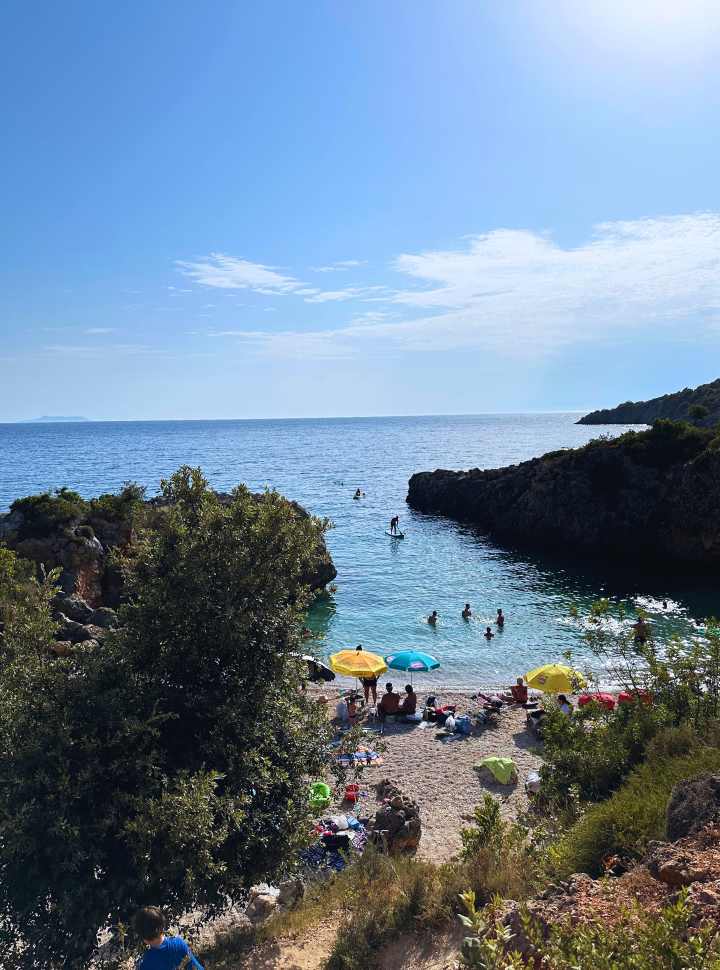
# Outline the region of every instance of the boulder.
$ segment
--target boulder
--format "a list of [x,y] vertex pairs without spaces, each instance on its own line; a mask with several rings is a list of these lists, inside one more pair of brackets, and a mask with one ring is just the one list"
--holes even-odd
[[378,794],[386,801],[377,811],[369,832],[369,838],[380,850],[392,855],[417,847],[421,838],[421,823],[419,807],[415,801],[406,796],[388,779],[384,779],[378,787]]
[[252,890],[250,896],[250,901],[245,911],[245,914],[251,923],[255,925],[267,919],[275,912],[278,906],[278,897],[273,893],[266,891]]
[[672,844],[661,842],[650,842],[648,846],[648,871],[655,878],[673,888],[683,886],[688,886],[697,882],[701,882],[707,878],[708,872],[707,865],[697,858],[693,851]]
[[75,593],[69,595],[59,594],[53,598],[53,606],[61,613],[76,623],[83,624],[89,623],[93,614],[92,608],[80,597]]
[[118,618],[115,611],[107,607],[101,607],[91,612],[90,623],[105,630],[111,630],[118,628]]
[[720,811],[720,773],[711,775],[707,771],[688,779],[683,780],[676,784],[671,793],[666,812],[666,836],[669,842],[675,842],[689,835],[697,833],[703,828],[714,821]]

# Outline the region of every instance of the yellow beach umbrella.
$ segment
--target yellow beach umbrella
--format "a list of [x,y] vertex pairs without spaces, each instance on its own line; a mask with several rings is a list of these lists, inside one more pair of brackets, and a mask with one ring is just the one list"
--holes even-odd
[[337,673],[355,677],[377,677],[388,669],[385,660],[381,657],[358,648],[354,650],[345,650],[331,656],[329,661],[331,669]]
[[525,675],[525,680],[529,687],[548,692],[573,692],[584,687],[586,682],[580,673],[569,666],[557,664],[546,664]]

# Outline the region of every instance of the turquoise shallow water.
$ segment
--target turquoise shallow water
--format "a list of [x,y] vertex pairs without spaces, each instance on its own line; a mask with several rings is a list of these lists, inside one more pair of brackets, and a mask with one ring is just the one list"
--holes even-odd
[[[581,445],[601,433],[620,434],[624,427],[594,428],[574,425],[577,414],[538,414],[255,421],[137,422],[40,425],[0,425],[0,509],[5,510],[13,498],[65,484],[88,496],[119,487],[126,480],[138,480],[154,495],[158,482],[184,463],[201,466],[214,488],[227,489],[242,481],[254,491],[270,486],[336,523],[327,540],[338,571],[338,593],[314,605],[307,626],[325,636],[316,646],[324,655],[359,644],[381,655],[412,648],[431,653],[442,663],[438,670],[415,679],[423,684],[501,684],[547,661],[560,660],[563,650],[573,648],[579,663],[584,655],[578,628],[567,618],[570,603],[585,607],[601,595],[617,599],[637,594],[654,617],[659,634],[689,636],[689,616],[720,615],[718,573],[685,567],[563,556],[494,543],[474,527],[410,512],[404,502],[411,473],[438,468],[502,467],[561,447]],[[508,622],[489,644],[481,634],[502,606]],[[405,540],[390,540],[384,533],[393,514],[399,514]],[[465,602],[470,602],[474,616],[468,624],[460,615]],[[425,622],[433,608],[441,619],[434,630]],[[351,498],[357,486],[366,494],[358,502]]]

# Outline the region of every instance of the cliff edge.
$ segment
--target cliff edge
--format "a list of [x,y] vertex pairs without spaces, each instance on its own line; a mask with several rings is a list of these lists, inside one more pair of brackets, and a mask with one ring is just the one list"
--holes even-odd
[[410,478],[407,504],[418,511],[439,513],[457,519],[479,523],[491,533],[557,548],[597,553],[652,556],[707,563],[720,563],[720,437],[713,431],[697,428],[685,423],[657,419],[650,430],[638,433],[631,431],[615,439],[598,439],[579,449],[554,452],[508,468],[459,472],[443,470],[417,473]]
[[647,401],[635,402],[628,401],[615,408],[593,411],[579,419],[576,423],[587,425],[622,424],[651,424],[657,417],[676,421],[688,420],[688,409],[693,405],[700,405],[706,408],[709,414],[697,420],[699,426],[708,428],[713,427],[720,418],[720,379],[710,383],[701,385],[694,389],[687,388],[678,392],[661,396]]

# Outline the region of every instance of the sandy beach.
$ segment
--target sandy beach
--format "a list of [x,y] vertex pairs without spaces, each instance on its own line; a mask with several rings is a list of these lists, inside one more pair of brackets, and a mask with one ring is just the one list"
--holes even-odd
[[[444,740],[437,739],[438,726],[413,725],[387,720],[383,736],[387,745],[383,765],[364,769],[360,786],[369,797],[360,799],[360,814],[369,814],[375,809],[377,784],[384,778],[389,778],[405,793],[417,801],[421,810],[422,836],[417,852],[419,858],[439,864],[451,860],[461,849],[460,829],[470,821],[475,807],[480,804],[486,791],[503,800],[503,815],[512,821],[527,810],[528,802],[524,784],[528,773],[539,767],[541,758],[530,750],[539,744],[527,728],[525,711],[519,707],[509,707],[501,713],[498,726],[478,728],[473,735],[456,734]],[[474,765],[491,756],[512,758],[518,766],[518,783],[514,785],[491,784],[481,779]],[[478,711],[478,704],[471,700],[472,690],[425,688],[419,685],[415,688],[421,705],[427,693],[437,693],[445,704],[457,703],[457,714]],[[335,708],[340,695],[340,689],[326,684],[323,690],[310,686],[311,695],[328,697],[328,717],[336,723]],[[348,810],[348,801],[335,800],[325,814]],[[374,717],[366,715],[361,722],[372,728],[379,726]]]

